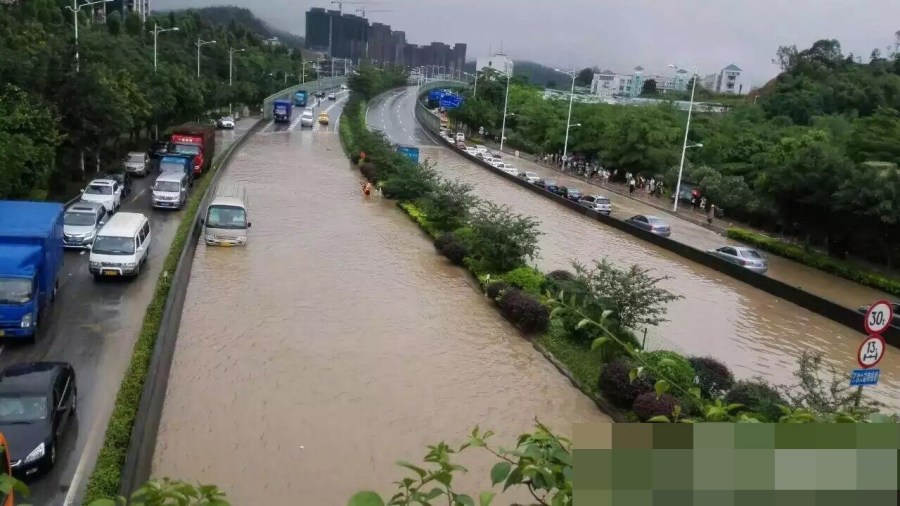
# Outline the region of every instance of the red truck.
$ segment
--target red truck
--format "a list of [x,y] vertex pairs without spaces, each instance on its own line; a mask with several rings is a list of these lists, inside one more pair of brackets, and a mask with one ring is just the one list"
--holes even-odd
[[170,141],[173,146],[172,152],[194,155],[194,175],[198,176],[209,170],[215,153],[215,128],[195,123],[187,123],[171,129]]

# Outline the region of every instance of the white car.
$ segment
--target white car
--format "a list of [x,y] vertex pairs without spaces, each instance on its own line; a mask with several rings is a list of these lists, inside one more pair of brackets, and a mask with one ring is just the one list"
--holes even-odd
[[336,96],[335,93],[330,93],[328,96],[328,100],[336,100]]
[[235,129],[235,118],[230,116],[226,116],[218,119],[218,124],[219,128],[226,129]]
[[345,84],[342,84],[340,87],[341,90],[347,90],[348,88],[349,87]]
[[459,142],[463,142],[465,141],[465,137],[464,133],[460,132],[458,132],[455,137],[455,140]]
[[600,195],[591,195],[587,196],[584,196],[577,202],[581,205],[602,214],[610,215],[611,211],[611,203],[608,197]]
[[516,176],[520,173],[519,172],[517,168],[511,165],[505,164],[498,168],[510,175]]
[[129,152],[124,163],[126,172],[140,176],[146,176],[150,162],[148,154],[143,152]]
[[473,156],[477,155],[478,151],[473,147],[467,146],[465,149],[466,153]]
[[311,110],[307,109],[308,110],[304,110],[301,116],[300,121],[301,128],[304,127],[308,127],[312,128],[315,123],[315,118]]
[[519,174],[519,177],[524,179],[528,182],[533,184],[542,179],[537,173],[531,172],[524,172]]
[[87,202],[95,202],[103,205],[108,214],[114,213],[121,207],[121,198],[122,188],[116,181],[107,179],[98,179],[91,181],[85,189],[81,191],[81,196],[80,200]]

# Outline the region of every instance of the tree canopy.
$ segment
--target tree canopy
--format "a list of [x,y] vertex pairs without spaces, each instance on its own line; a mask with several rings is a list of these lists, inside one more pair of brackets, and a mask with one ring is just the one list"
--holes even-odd
[[[885,55],[876,50],[866,59],[843,54],[838,40],[820,40],[804,51],[792,46],[779,48],[773,60],[784,71],[751,97],[733,98],[728,113],[710,113],[695,108],[688,142],[704,144],[702,148],[688,151],[684,178],[695,185],[730,216],[760,227],[787,232],[826,246],[835,257],[855,253],[883,263],[896,261],[893,245],[900,236],[899,166],[900,162],[900,54]],[[664,177],[673,189],[684,136],[686,112],[671,103],[648,106],[629,106],[575,103],[571,119],[582,127],[570,131],[569,151],[600,162],[606,169]],[[506,136],[510,147],[538,153],[562,153],[568,101],[544,97],[539,89],[518,81],[511,86],[510,94]],[[483,125],[490,135],[498,137],[505,83],[488,75],[479,79],[478,97],[451,114],[451,118],[477,129]],[[685,99],[685,93],[658,94],[648,79],[642,91],[646,95],[660,98]],[[697,100],[717,101],[717,97],[697,86]]]
[[[144,24],[139,16],[110,12],[105,24],[91,22],[88,8],[79,12],[79,70],[75,65],[74,19],[67,2],[59,0],[30,0],[26,2],[0,4],[0,160],[0,198],[62,198],[68,196],[70,182],[82,181],[79,151],[84,150],[93,168],[98,157],[103,167],[116,162],[123,151],[146,143],[156,124],[161,132],[169,125],[204,116],[230,104],[255,105],[274,92],[298,81],[301,68],[301,54],[284,46],[265,44],[265,36],[244,25],[265,26],[248,22],[248,12],[238,12],[229,23],[211,23],[193,10],[154,15]],[[197,49],[194,44],[198,37],[218,42],[203,46],[200,55],[201,77],[197,77]],[[157,64],[154,70],[154,25],[179,30],[159,34],[157,40]],[[229,86],[229,48],[244,49],[233,57],[232,82]],[[307,79],[315,78],[307,65]]]

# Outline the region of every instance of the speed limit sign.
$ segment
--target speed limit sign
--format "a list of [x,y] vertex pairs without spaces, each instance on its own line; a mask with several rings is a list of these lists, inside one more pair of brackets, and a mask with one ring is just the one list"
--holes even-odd
[[885,340],[880,335],[871,335],[860,345],[857,358],[860,366],[865,369],[871,368],[878,364],[884,355],[886,344]]
[[879,334],[892,324],[893,320],[893,305],[888,301],[881,300],[876,302],[870,306],[865,315],[864,326],[868,335]]

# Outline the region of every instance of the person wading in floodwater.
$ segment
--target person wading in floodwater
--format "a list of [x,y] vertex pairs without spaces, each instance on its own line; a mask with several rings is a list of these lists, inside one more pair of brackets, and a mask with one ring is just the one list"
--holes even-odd
[[372,184],[369,182],[367,182],[363,184],[362,188],[363,194],[367,197],[371,194],[372,188]]

